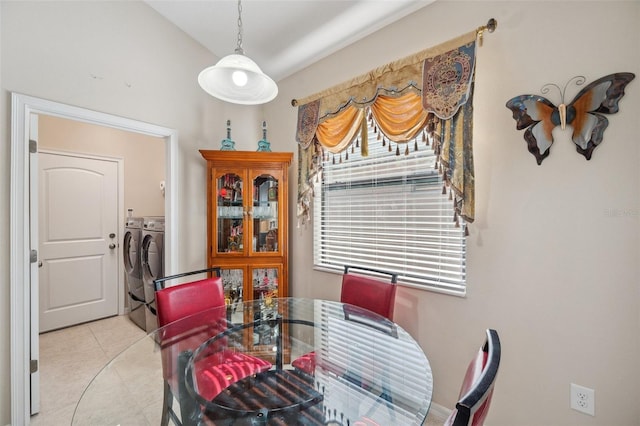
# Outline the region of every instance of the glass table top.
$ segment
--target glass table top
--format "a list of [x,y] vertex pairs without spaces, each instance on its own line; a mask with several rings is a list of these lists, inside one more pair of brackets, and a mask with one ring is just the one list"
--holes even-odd
[[[331,301],[291,298],[266,298],[209,310],[173,323],[152,332],[115,357],[90,383],[76,407],[72,425],[157,425],[161,423],[164,383],[168,383],[173,394],[173,406],[185,424],[238,425],[351,425],[355,426],[422,425],[429,409],[432,395],[432,373],[427,357],[414,339],[398,325],[374,313],[355,306]],[[299,359],[312,360],[305,368],[297,368]]]

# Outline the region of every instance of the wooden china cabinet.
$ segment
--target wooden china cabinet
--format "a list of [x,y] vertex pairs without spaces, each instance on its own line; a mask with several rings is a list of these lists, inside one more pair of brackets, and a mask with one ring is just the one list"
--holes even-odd
[[[266,307],[271,307],[273,298],[289,296],[288,279],[288,168],[292,160],[293,153],[201,150],[201,155],[207,162],[208,183],[207,188],[207,267],[221,266],[226,298],[229,306],[238,301],[263,299]],[[253,341],[258,345],[269,343],[269,333],[256,330]]]

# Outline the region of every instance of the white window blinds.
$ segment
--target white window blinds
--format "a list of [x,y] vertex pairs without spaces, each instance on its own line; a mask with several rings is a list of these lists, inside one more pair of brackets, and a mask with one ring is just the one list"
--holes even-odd
[[[398,273],[400,283],[461,295],[465,295],[465,246],[464,223],[455,226],[453,204],[448,194],[442,194],[443,181],[435,167],[436,158],[431,148],[419,140],[399,145],[400,155],[396,155],[396,143],[389,152],[389,141],[385,147],[369,125],[369,157],[361,157],[358,147],[353,151],[348,147],[349,157],[344,153],[324,160],[321,177],[315,187],[314,214],[314,263],[316,267],[342,270],[345,264],[386,270]],[[407,145],[410,153],[405,155]]]

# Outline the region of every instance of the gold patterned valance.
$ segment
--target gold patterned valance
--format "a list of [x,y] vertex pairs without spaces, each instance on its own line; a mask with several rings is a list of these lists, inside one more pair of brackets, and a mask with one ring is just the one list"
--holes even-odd
[[492,19],[487,27],[482,27],[444,43],[375,69],[344,83],[302,99],[292,101],[293,106],[298,106],[298,125],[296,136],[299,146],[298,215],[303,224],[309,219],[310,202],[313,195],[313,180],[322,168],[323,151],[340,154],[357,140],[363,156],[368,155],[367,125],[372,124],[383,136],[383,142],[407,143],[424,131],[433,142],[445,183],[449,186],[453,197],[456,214],[471,223],[474,219],[474,180],[472,147],[473,111],[472,101],[475,70],[476,39],[485,30],[493,31],[497,24]]
[[425,59],[423,71],[423,106],[425,110],[432,112],[442,119],[452,118],[461,106],[465,104],[468,100],[475,68],[475,40],[474,42],[462,45],[438,56]]
[[400,95],[410,91],[421,93],[422,89],[422,78],[423,66],[425,59],[435,57],[469,43],[475,42],[477,35],[477,30],[468,33],[434,47],[429,48],[404,58],[382,66],[331,88],[304,98],[294,100],[296,106],[301,106],[320,99],[318,109],[321,119],[326,116],[338,113],[346,106],[351,103],[362,107],[370,105],[380,93],[391,97],[395,94]]

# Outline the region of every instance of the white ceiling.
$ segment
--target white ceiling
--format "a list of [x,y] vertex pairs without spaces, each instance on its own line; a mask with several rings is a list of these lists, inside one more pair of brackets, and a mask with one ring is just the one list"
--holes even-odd
[[[242,46],[245,54],[255,61],[265,73],[272,77],[276,82],[347,46],[411,13],[428,5],[436,0],[243,0],[242,5]],[[234,53],[238,40],[238,5],[236,0],[145,0],[150,6],[212,52],[218,58]]]

